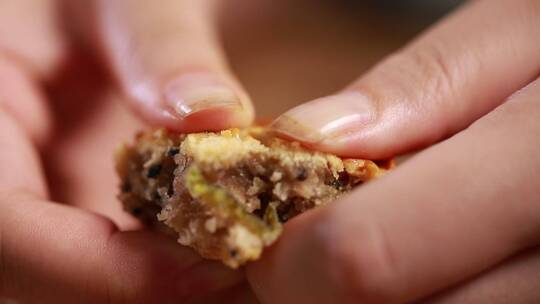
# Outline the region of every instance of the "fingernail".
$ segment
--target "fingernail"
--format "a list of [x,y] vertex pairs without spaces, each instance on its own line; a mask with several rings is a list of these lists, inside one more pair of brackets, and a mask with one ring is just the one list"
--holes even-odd
[[372,102],[367,97],[360,93],[352,92],[348,92],[337,95],[321,98],[294,108],[276,119],[271,125],[274,130],[287,136],[308,143],[317,143],[324,142],[330,144],[334,141],[337,142],[346,137],[353,135],[359,131],[373,120],[376,112]]
[[237,94],[228,86],[224,84],[208,73],[199,72],[201,73],[192,73],[183,75],[171,81],[166,85],[164,95],[166,104],[172,108],[175,114],[183,118],[198,112],[211,109],[227,107],[238,110],[242,109],[242,104]]

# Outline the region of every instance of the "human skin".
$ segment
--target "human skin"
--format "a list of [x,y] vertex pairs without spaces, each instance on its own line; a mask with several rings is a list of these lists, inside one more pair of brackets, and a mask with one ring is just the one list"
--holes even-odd
[[203,260],[195,253],[162,236],[141,229],[135,221],[124,214],[114,196],[118,181],[114,178],[112,156],[115,146],[131,137],[144,126],[123,108],[113,82],[90,49],[85,49],[59,25],[55,1],[29,0],[25,1],[4,1],[0,3],[0,22],[3,33],[0,37],[0,161],[2,168],[0,175],[0,297],[16,298],[23,303],[163,303],[211,303],[223,298],[235,299],[243,303],[253,300],[242,274],[227,268],[219,263]]
[[[247,276],[258,300],[263,303],[399,303],[424,299],[429,303],[529,303],[538,301],[539,265],[536,247],[540,233],[538,168],[539,111],[540,86],[535,79],[540,72],[539,24],[540,6],[537,1],[483,1],[472,2],[376,67],[342,91],[295,108],[277,119],[272,126],[285,136],[301,140],[308,146],[344,155],[378,158],[430,146],[385,178],[374,182],[333,204],[301,216],[288,223],[282,239],[258,262],[247,267]],[[76,185],[100,178],[97,170],[64,152],[67,144],[89,153],[120,140],[140,126],[115,105],[116,91],[149,123],[185,131],[247,125],[254,117],[249,99],[228,68],[213,27],[214,1],[163,1],[150,11],[144,1],[97,1],[88,10],[97,12],[97,31],[83,21],[78,38],[99,47],[120,85],[116,85],[78,55],[74,72],[63,65],[75,52],[65,34],[56,28],[51,0],[10,2],[0,9],[7,16],[35,15],[22,25],[15,18],[8,28],[21,32],[2,37],[0,123],[2,147],[0,160],[7,169],[0,173],[0,293],[43,302],[147,302],[152,299],[170,303],[183,296],[206,296],[205,302],[233,295],[254,300],[241,275],[200,259],[191,252],[148,232],[121,232],[137,225],[117,210],[104,211],[98,191]],[[50,195],[63,185],[57,180],[47,185],[40,166],[73,173],[67,192],[58,194],[66,204],[50,203]],[[49,148],[52,152],[41,166],[37,154]],[[86,94],[98,90],[101,104]],[[40,86],[41,80],[51,83],[45,95]],[[68,76],[63,78],[56,73],[61,63]],[[82,7],[70,4],[75,15]],[[102,187],[112,187],[112,182],[102,181]],[[110,219],[93,212],[111,214]],[[59,120],[55,115],[74,119]]]

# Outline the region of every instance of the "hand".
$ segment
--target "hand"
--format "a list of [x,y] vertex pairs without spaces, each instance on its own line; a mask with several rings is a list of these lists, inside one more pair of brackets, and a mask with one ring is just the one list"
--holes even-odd
[[[195,253],[162,236],[145,231],[133,231],[138,225],[122,212],[115,195],[118,182],[113,172],[112,155],[118,143],[130,139],[140,126],[120,105],[114,84],[88,51],[55,25],[64,21],[60,2],[44,0],[20,1],[5,1],[0,4],[0,30],[10,30],[0,36],[0,297],[13,297],[25,302],[54,303],[176,303],[183,300],[188,303],[212,303],[221,301],[224,297],[244,303],[254,301],[240,272],[227,269],[219,263],[204,261]],[[70,23],[70,29],[90,25],[81,17],[78,22]],[[72,7],[77,13],[82,7]],[[72,5],[77,1],[65,1]]]
[[426,301],[430,303],[533,303],[539,300],[540,191],[540,144],[540,80],[536,80],[540,71],[540,6],[538,1],[484,1],[473,1],[427,32],[411,44],[392,56],[340,93],[302,105],[286,113],[274,122],[275,129],[312,147],[345,155],[364,157],[384,157],[432,144],[453,134],[454,136],[421,152],[386,177],[365,186],[337,202],[295,218],[287,226],[283,237],[261,260],[247,267],[248,278],[261,303],[405,303],[431,296],[447,288],[454,287]]

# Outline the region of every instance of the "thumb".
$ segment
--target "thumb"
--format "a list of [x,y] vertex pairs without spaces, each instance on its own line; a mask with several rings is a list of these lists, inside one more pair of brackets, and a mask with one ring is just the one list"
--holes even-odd
[[383,158],[435,142],[464,128],[500,104],[508,96],[534,79],[540,71],[540,45],[532,38],[540,35],[540,11],[536,1],[509,1],[473,1],[436,26],[404,49],[391,56],[343,91],[335,95],[318,99],[299,106],[282,115],[272,124],[275,129],[286,136],[299,140],[314,148],[347,156],[370,158]]
[[234,126],[245,126],[253,121],[253,108],[247,95],[232,75],[227,66],[214,27],[216,5],[214,1],[167,0],[156,3],[140,0],[121,0],[119,1],[98,1],[97,7],[99,30],[99,40],[103,45],[105,55],[124,92],[133,108],[150,123],[182,131],[216,130]]

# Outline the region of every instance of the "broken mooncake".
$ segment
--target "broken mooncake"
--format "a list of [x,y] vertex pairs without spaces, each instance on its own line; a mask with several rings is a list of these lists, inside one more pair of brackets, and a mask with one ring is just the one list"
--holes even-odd
[[116,167],[121,180],[121,192],[119,196],[125,210],[143,220],[146,224],[161,226],[177,237],[179,243],[194,248],[202,257],[220,260],[228,266],[235,268],[260,256],[264,247],[273,243],[281,233],[283,223],[306,210],[328,203],[357,186],[385,173],[393,164],[389,161],[383,162],[355,159],[343,159],[331,154],[308,150],[297,143],[278,138],[265,128],[253,127],[252,128],[188,134],[181,134],[160,130],[138,134],[134,144],[121,146],[116,156]]

